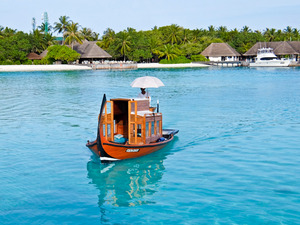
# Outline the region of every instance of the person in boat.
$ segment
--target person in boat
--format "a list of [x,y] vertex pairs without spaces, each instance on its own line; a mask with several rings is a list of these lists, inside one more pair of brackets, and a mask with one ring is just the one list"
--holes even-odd
[[141,92],[140,94],[139,92],[138,98],[149,98],[150,100],[150,95],[148,91],[147,92],[145,88],[140,88]]

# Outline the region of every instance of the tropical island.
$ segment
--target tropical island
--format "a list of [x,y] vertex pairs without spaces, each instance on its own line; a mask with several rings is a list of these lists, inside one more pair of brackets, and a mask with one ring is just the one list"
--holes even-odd
[[[108,27],[102,36],[88,28],[80,26],[79,23],[73,21],[67,16],[61,16],[58,21],[52,25],[43,24],[30,32],[26,33],[22,31],[18,31],[12,28],[0,26],[0,65],[41,65],[52,64],[58,61],[64,64],[76,62],[80,58],[80,54],[74,50],[74,45],[82,44],[85,40],[94,42],[111,56],[111,60],[132,61],[140,63],[147,62],[165,64],[186,63],[204,61],[209,60],[200,53],[212,43],[226,43],[236,50],[239,54],[245,54],[256,42],[293,41],[300,41],[300,35],[299,29],[288,26],[283,30],[271,28],[267,28],[263,31],[253,30],[246,26],[239,30],[238,29],[228,30],[226,26],[222,26],[218,27],[210,26],[206,29],[187,29],[175,24],[159,27],[154,26],[151,30],[143,31],[139,31],[129,27],[120,32],[116,32]],[[46,51],[42,59],[27,58],[30,53],[38,55]],[[55,31],[63,37],[53,36]]]

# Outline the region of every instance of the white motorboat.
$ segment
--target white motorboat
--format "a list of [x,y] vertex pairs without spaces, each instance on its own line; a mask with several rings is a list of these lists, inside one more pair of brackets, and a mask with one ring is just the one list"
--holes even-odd
[[251,67],[288,67],[290,63],[290,60],[286,59],[278,59],[276,55],[274,53],[272,48],[264,48],[266,47],[258,49],[257,57],[255,58],[255,62],[252,62],[248,65]]

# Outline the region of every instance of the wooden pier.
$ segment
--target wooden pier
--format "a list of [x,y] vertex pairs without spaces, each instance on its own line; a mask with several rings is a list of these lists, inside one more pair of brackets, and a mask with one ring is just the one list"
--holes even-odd
[[202,62],[208,65],[214,66],[225,67],[235,67],[248,66],[243,64],[245,63],[241,61],[211,61],[207,62]]
[[126,63],[105,63],[95,64],[91,64],[92,69],[97,70],[110,70],[119,69],[117,70],[122,69],[137,69],[137,63],[128,63],[124,62]]

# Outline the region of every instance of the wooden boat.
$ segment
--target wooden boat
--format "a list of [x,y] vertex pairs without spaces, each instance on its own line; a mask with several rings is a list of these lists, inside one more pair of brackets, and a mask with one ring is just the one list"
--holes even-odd
[[96,141],[90,142],[88,141],[86,145],[92,152],[99,156],[102,162],[107,161],[121,160],[126,159],[140,157],[156,151],[164,147],[173,140],[174,135],[178,133],[178,130],[170,129],[162,129],[162,113],[156,112],[154,107],[150,107],[148,99],[112,99],[109,101],[106,100],[106,95],[104,94],[98,118],[98,129]]

